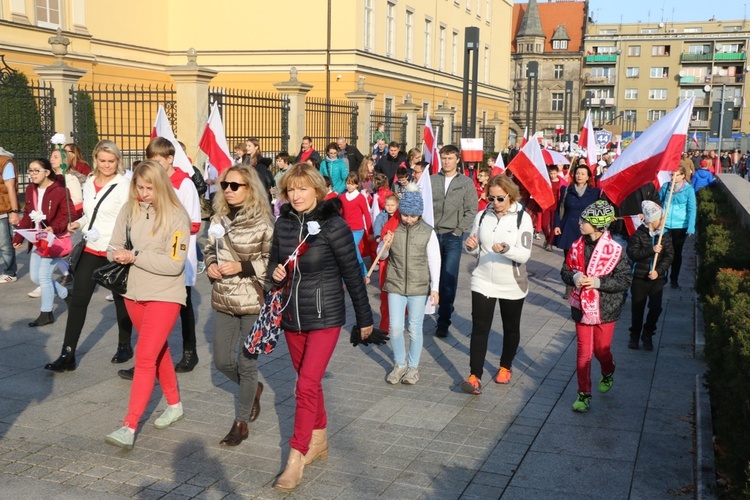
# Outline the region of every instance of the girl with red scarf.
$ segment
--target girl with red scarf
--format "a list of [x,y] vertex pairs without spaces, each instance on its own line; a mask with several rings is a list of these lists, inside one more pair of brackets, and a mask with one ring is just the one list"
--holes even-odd
[[597,200],[582,211],[579,221],[582,236],[571,245],[561,271],[562,278],[566,285],[573,287],[569,297],[572,316],[576,326],[577,342],[577,363],[578,397],[572,407],[573,411],[583,413],[589,409],[591,398],[591,359],[593,354],[601,364],[602,377],[597,389],[604,394],[612,388],[615,365],[610,348],[615,322],[619,319],[624,300],[624,293],[630,286],[632,279],[630,266],[625,252],[621,246],[612,239],[607,228],[615,219],[614,207],[604,200]]

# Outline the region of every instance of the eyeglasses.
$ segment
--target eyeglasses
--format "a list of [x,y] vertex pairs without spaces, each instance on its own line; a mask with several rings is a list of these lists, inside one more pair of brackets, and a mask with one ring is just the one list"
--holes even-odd
[[503,203],[509,195],[504,195],[506,196],[488,196],[487,199],[490,203],[497,201],[501,203]]
[[33,170],[28,170],[28,173],[34,175],[38,174],[43,172],[43,170],[31,169]]
[[245,183],[231,182],[221,181],[220,184],[222,190],[226,190],[228,186],[229,187],[230,187],[232,191],[236,191],[242,186],[247,186],[247,184]]

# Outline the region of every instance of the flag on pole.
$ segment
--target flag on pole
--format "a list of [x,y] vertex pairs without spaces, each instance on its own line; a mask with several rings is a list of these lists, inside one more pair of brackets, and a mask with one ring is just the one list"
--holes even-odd
[[499,175],[504,173],[506,169],[502,155],[499,152],[495,161],[495,164],[492,169],[491,176]]
[[220,113],[216,102],[214,102],[210,114],[199,143],[199,147],[207,156],[212,165],[214,165],[220,174],[234,164],[226,140],[225,131]]
[[695,147],[698,148],[699,148],[699,144],[697,136],[697,131],[694,131],[692,138],[692,141]]
[[579,139],[578,145],[586,149],[587,162],[590,168],[592,168],[597,164],[596,155],[597,147],[596,140],[591,119],[591,112],[589,108]]
[[422,218],[428,224],[434,228],[434,221],[433,200],[430,177],[431,176],[422,174],[417,182],[417,186],[419,187],[423,200],[424,206]]
[[662,186],[671,180],[672,171],[663,170],[658,172],[656,177],[654,181],[655,186],[657,191],[661,189]]
[[423,133],[423,141],[425,145],[424,160],[430,164],[430,174],[436,174],[441,168],[436,136],[433,130],[429,116],[426,117]]
[[192,176],[194,172],[190,161],[174,135],[171,125],[166,115],[164,108],[161,104],[158,109],[157,116],[151,134],[151,138],[160,137],[167,139],[171,142],[175,149],[175,153],[173,161],[173,166],[185,172],[188,176]]
[[629,236],[633,235],[639,226],[643,224],[642,220],[641,220],[639,215],[630,215],[623,217],[624,223]]
[[528,127],[526,127],[524,131],[524,134],[522,139],[521,144],[519,149],[523,148],[527,143],[528,141]]
[[539,144],[535,141],[530,141],[524,146],[509,164],[508,168],[526,189],[544,211],[555,205],[554,195],[548,173]]
[[686,100],[675,109],[659,120],[642,133],[637,144],[633,143],[612,164],[600,180],[600,186],[614,205],[620,205],[625,198],[641,186],[654,180],[659,170],[675,171],[678,167],[687,136],[687,131],[695,98],[692,97]]

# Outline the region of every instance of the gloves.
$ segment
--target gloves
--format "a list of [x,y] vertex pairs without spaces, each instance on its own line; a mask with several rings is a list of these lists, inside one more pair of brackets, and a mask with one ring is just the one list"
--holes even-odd
[[385,344],[389,338],[387,331],[374,328],[371,334],[368,338],[363,340],[361,337],[360,327],[355,325],[352,329],[350,337],[350,341],[354,347],[360,344],[364,346]]

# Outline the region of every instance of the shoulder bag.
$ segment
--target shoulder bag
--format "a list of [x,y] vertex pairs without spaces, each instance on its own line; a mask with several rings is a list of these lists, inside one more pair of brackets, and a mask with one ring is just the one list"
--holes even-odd
[[[93,280],[98,284],[111,291],[120,295],[124,295],[127,290],[127,284],[129,271],[131,264],[122,264],[115,262],[111,262],[95,270],[92,274]],[[133,246],[130,237],[130,226],[126,225],[126,237],[125,250],[132,250]]]

